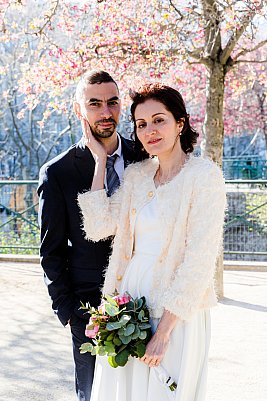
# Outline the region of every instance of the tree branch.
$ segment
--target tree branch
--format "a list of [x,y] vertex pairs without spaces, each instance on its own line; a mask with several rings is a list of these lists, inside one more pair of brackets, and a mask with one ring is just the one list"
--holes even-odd
[[267,63],[267,59],[265,60],[246,60],[240,59],[242,60],[237,60],[233,62],[234,66],[236,64],[244,63],[248,63],[261,64]]
[[245,31],[250,22],[253,18],[255,14],[255,10],[250,14],[246,14],[242,20],[240,22],[240,28],[235,31],[231,36],[228,41],[220,57],[220,61],[224,66],[227,62],[227,61],[231,54],[236,44]]
[[180,13],[180,9],[179,11],[175,5],[174,5],[172,0],[169,0],[169,3],[172,8],[174,8],[174,9],[177,13],[179,16],[181,21],[183,18],[184,18],[181,12]]
[[260,48],[266,44],[267,44],[267,39],[264,40],[260,42],[255,46],[251,49],[244,49],[238,53],[235,57],[235,61],[236,60],[240,57],[247,54],[248,53],[250,53]]

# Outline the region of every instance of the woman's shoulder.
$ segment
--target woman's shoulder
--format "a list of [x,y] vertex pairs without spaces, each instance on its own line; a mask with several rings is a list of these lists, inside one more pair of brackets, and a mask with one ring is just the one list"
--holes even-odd
[[218,164],[209,158],[208,157],[196,156],[192,156],[191,159],[191,164],[190,162],[191,170],[190,168],[191,173],[195,175],[204,177],[219,176],[223,176],[222,170]]
[[137,179],[138,180],[143,177],[152,175],[156,170],[158,167],[158,161],[152,158],[150,158],[139,162],[135,162],[128,165],[125,171],[124,179],[127,180],[133,180]]
[[192,156],[190,163],[189,174],[191,175],[192,181],[196,181],[202,186],[208,185],[209,187],[213,183],[217,185],[219,184],[224,185],[224,179],[222,170],[220,166],[208,157]]

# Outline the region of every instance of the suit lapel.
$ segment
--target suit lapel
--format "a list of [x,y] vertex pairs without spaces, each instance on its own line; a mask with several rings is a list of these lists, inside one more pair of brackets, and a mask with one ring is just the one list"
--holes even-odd
[[134,154],[134,142],[121,137],[122,152],[123,154],[124,162],[124,166],[125,168],[131,163],[135,161]]

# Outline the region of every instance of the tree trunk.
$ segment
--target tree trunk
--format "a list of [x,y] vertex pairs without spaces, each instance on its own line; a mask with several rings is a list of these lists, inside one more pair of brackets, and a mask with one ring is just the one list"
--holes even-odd
[[[206,107],[206,113],[203,128],[204,137],[202,143],[202,156],[210,158],[221,166],[222,166],[223,144],[224,133],[223,116],[224,83],[225,79],[225,69],[220,63],[214,62],[207,72],[206,99],[207,104]],[[215,276],[215,280],[218,298],[223,298],[223,254],[222,252],[217,261],[217,266]]]

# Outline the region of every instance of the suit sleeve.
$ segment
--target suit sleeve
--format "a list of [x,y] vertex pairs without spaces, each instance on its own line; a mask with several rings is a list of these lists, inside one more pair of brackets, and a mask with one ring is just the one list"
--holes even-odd
[[199,176],[195,184],[192,203],[190,209],[188,219],[185,254],[183,262],[177,269],[175,273],[169,290],[162,301],[163,307],[179,317],[183,320],[188,320],[198,308],[208,287],[212,283],[216,264],[216,260],[222,243],[222,239],[225,205],[226,207],[226,197],[224,181],[220,169],[214,164],[209,172],[205,171],[205,176]]
[[41,229],[41,244],[40,249],[41,265],[44,271],[44,277],[52,303],[52,307],[54,311],[58,316],[63,325],[66,325],[72,314],[74,309],[74,297],[71,289],[68,271],[68,264],[67,257],[68,253],[67,218],[65,202],[64,197],[56,178],[50,168],[44,166],[40,171],[38,192],[39,198],[39,222]]

